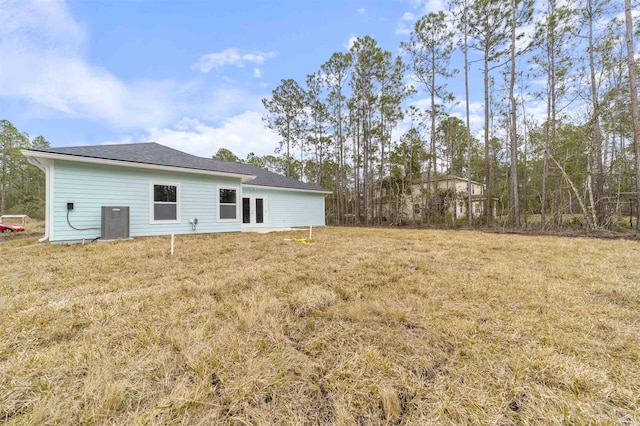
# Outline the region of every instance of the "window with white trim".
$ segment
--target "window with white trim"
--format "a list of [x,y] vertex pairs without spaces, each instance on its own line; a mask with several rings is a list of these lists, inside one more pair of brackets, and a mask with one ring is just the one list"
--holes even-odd
[[238,189],[231,187],[218,187],[218,221],[238,221]]
[[151,194],[150,223],[179,223],[180,199],[180,189],[179,184],[173,183],[161,183],[151,182]]

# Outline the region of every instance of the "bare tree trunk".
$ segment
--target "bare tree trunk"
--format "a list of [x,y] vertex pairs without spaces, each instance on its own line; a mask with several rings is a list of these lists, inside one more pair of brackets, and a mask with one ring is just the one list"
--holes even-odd
[[486,224],[489,228],[493,223],[492,193],[491,176],[491,163],[489,137],[489,59],[490,51],[485,51],[484,56],[484,91],[485,113],[485,118],[484,123],[485,127],[484,134],[484,140],[485,148],[484,152],[485,156],[486,190]]
[[596,211],[595,206],[592,182],[592,177],[591,173],[587,173],[587,190],[589,198],[589,200],[591,208],[592,219],[593,223],[597,223]]
[[465,98],[466,120],[467,154],[467,186],[468,212],[468,224],[471,228],[473,224],[472,184],[471,153],[471,141],[470,118],[469,91],[469,75],[468,52],[467,6],[465,1],[464,12],[464,52],[465,80]]
[[555,32],[556,28],[556,6],[555,1],[548,1],[548,11],[549,15],[552,19],[547,28],[547,38],[546,52],[548,61],[547,68],[548,87],[547,100],[547,124],[545,130],[545,145],[543,163],[542,190],[541,209],[541,226],[543,230],[546,225],[546,216],[549,164],[548,160],[551,142],[555,144],[556,134],[556,53],[555,49],[556,41],[556,36]]
[[511,164],[510,180],[511,190],[511,207],[510,211],[511,215],[511,222],[513,226],[520,227],[520,210],[518,188],[518,152],[517,133],[516,128],[517,124],[516,109],[516,102],[514,94],[514,89],[516,76],[515,69],[516,30],[516,0],[511,0],[512,15],[511,36],[511,59],[510,82],[509,94],[510,104],[510,142]]
[[[523,189],[524,217],[524,226],[527,227],[528,225],[528,204],[527,167],[528,143],[528,125],[527,120],[526,109],[523,102],[522,106],[523,128],[523,139],[524,143],[523,156],[523,178],[522,183]],[[522,86],[521,89],[522,92]]]
[[2,145],[3,146],[2,169],[2,174],[0,184],[0,214],[6,214],[6,188],[7,172],[8,150],[7,148],[10,142],[7,138]]
[[369,165],[370,143],[369,123],[368,118],[368,111],[363,110],[363,178],[362,189],[365,221],[365,225],[369,225],[369,199],[368,195],[369,185]]
[[359,222],[361,214],[360,195],[360,147],[361,143],[360,127],[357,110],[355,116],[356,123],[353,123],[354,133],[353,143],[354,147],[354,165],[353,169],[354,179],[354,191],[353,198],[355,219]]
[[[429,186],[431,191],[430,197],[430,201],[433,206],[434,198],[436,196],[436,204],[439,205],[441,201],[438,192],[437,158],[438,158],[436,147],[436,117],[435,88],[435,76],[430,80],[431,88],[430,90],[431,94],[431,118],[430,141],[430,159],[432,166],[432,175],[429,179]],[[435,57],[431,59],[435,64]]]
[[[541,196],[541,228],[544,230],[546,226],[546,216],[547,194],[548,165],[549,135],[549,126],[550,124],[548,119],[545,129],[545,144],[543,156],[543,166]],[[550,109],[548,106],[548,118],[549,116]]]
[[603,137],[599,122],[599,104],[597,91],[596,76],[594,61],[593,30],[594,11],[593,10],[593,0],[587,0],[587,9],[589,16],[589,33],[588,38],[589,64],[591,83],[591,90],[593,110],[592,123],[593,129],[594,145],[596,157],[596,193],[597,225],[600,226],[604,224],[605,211],[604,210],[604,180],[603,157],[602,153],[603,147]]
[[362,152],[363,158],[362,173],[363,177],[362,184],[362,188],[363,204],[365,225],[369,225],[368,183],[369,175],[369,143],[368,139],[369,137],[367,129],[367,118],[363,110],[363,143]]
[[631,13],[631,9],[630,0],[625,0],[626,46],[627,44],[627,50],[631,100],[631,110],[633,126],[635,151],[636,199],[636,234],[640,236],[640,116],[638,104],[638,96],[636,76],[636,68],[633,44],[633,23]]
[[[562,226],[562,222],[563,220],[562,216],[561,203],[560,198],[561,200],[560,194],[562,190],[561,188],[560,177],[556,172],[554,175],[554,181],[555,187],[552,193],[552,203],[554,222],[555,226]],[[555,158],[550,154],[549,154],[551,158]]]
[[[381,130],[381,151],[379,179],[380,184],[379,187],[379,196],[377,197],[378,201],[378,205],[376,207],[377,223],[382,224],[383,215],[382,202],[382,193],[384,184],[385,172],[385,141],[387,138],[385,115],[383,107],[381,102],[380,109],[380,118],[381,122],[380,126]],[[389,147],[388,156],[391,157],[391,147]],[[383,89],[383,97],[384,95],[384,87]]]
[[549,157],[558,168],[561,172],[565,180],[570,186],[572,190],[578,201],[588,226],[589,228],[593,228],[593,225],[588,213],[587,209],[576,187],[573,182],[563,168],[555,158],[549,153]]
[[286,176],[289,177],[291,176],[290,165],[290,134],[291,132],[290,128],[290,124],[291,123],[287,122],[287,128],[286,132],[287,135],[286,140],[287,149],[286,168]]

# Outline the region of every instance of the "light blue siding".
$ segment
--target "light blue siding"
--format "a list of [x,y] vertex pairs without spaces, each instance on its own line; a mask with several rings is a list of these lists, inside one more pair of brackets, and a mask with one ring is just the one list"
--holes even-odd
[[267,220],[266,227],[270,229],[284,229],[296,226],[325,226],[324,204],[325,194],[319,193],[275,189],[271,189],[256,187],[243,187],[243,196],[256,195],[261,195],[266,198],[267,210]]
[[[101,206],[130,206],[130,237],[141,236],[194,233],[188,219],[198,218],[197,232],[201,233],[241,231],[241,211],[238,206],[238,221],[221,223],[217,221],[217,186],[222,185],[240,188],[241,184],[239,179],[184,173],[175,173],[151,170],[62,161],[54,162],[52,203],[53,213],[50,236],[50,241],[76,241],[84,239],[91,239],[101,236]],[[166,224],[150,224],[150,182],[173,183],[180,185],[180,223]],[[67,202],[74,202],[74,208],[69,214],[69,221],[75,228],[97,228],[84,231],[78,231],[71,228],[67,222]]]

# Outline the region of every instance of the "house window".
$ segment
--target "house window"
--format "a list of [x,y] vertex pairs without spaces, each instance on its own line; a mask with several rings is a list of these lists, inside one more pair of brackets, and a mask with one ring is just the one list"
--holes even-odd
[[179,185],[174,183],[151,183],[151,197],[152,202],[151,211],[151,223],[179,223],[179,208],[180,202]]
[[238,191],[236,188],[222,187],[218,187],[218,221],[236,221],[238,218],[238,209],[237,196]]

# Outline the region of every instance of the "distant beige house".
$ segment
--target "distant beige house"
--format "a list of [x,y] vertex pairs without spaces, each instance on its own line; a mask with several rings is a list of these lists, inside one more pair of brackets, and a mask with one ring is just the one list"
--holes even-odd
[[[430,207],[432,214],[447,215],[454,220],[467,217],[467,207],[468,203],[467,190],[467,179],[457,176],[442,174],[436,174],[429,179],[427,173],[422,173],[413,183],[402,188],[402,184],[392,184],[385,187],[379,200],[382,204],[383,216],[389,221],[400,223],[412,222],[416,223],[421,222]],[[483,184],[471,180],[471,205],[473,217],[481,217],[484,213],[485,197]]]

